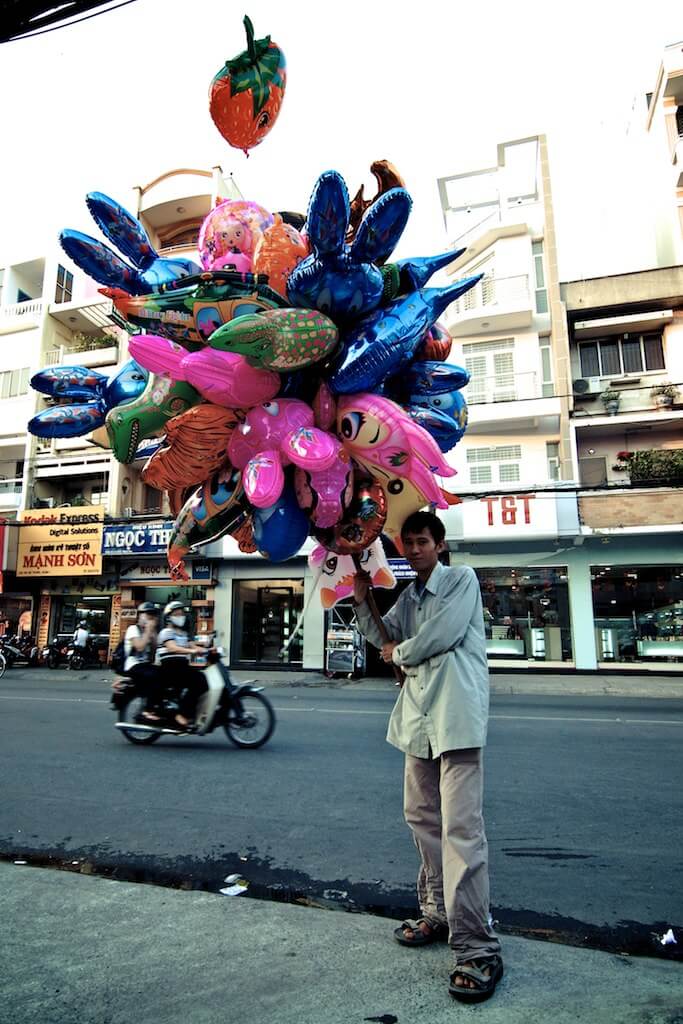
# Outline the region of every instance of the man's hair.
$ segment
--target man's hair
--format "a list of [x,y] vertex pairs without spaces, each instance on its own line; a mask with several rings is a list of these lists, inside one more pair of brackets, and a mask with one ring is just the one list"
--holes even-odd
[[426,531],[430,532],[436,544],[442,542],[445,538],[445,528],[443,523],[434,513],[426,511],[417,511],[408,516],[404,522],[401,529],[401,537],[403,538],[410,533],[416,534]]

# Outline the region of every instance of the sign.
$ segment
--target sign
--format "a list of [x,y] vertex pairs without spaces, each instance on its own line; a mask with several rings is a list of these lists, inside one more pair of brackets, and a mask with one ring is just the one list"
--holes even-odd
[[40,652],[48,644],[51,601],[51,596],[42,593],[40,600],[38,616],[37,638],[36,642]]
[[[172,579],[168,563],[159,561],[151,561],[149,562],[142,562],[126,568],[120,574],[120,583],[137,583],[141,585],[148,585],[156,583],[173,583],[179,586],[178,581]],[[209,563],[202,562],[188,561],[185,566],[190,576],[190,583],[207,583],[212,581],[211,567]]]
[[26,510],[20,515],[22,524],[19,530],[17,576],[29,577],[80,576],[100,575],[102,567],[102,537],[105,506],[79,506],[70,508]]
[[116,525],[108,525],[104,527],[102,554],[106,556],[123,556],[143,554],[157,555],[166,553],[167,548],[174,525],[173,521],[155,521],[120,526]]
[[556,500],[553,494],[492,495],[464,501],[457,510],[462,516],[462,532],[464,540],[499,539],[512,540],[548,537],[556,537],[558,530]]
[[404,579],[414,579],[417,574],[410,566],[406,559],[402,558],[398,558],[394,559],[388,559],[389,565],[397,581]]

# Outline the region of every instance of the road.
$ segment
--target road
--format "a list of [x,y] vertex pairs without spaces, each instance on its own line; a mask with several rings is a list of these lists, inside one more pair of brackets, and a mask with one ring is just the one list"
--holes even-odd
[[[272,741],[259,751],[239,751],[218,733],[206,738],[164,739],[150,748],[131,746],[114,728],[105,673],[78,678],[68,673],[17,669],[0,680],[1,746],[0,853],[5,857],[63,864],[135,880],[162,881],[216,891],[227,873],[242,871],[255,895],[380,910],[397,916],[412,909],[416,856],[401,814],[402,756],[383,741],[392,692],[326,688],[274,688],[269,692],[279,716]],[[651,933],[683,924],[683,890],[680,859],[683,836],[679,793],[683,767],[683,702],[658,699],[499,696],[493,696],[486,762],[486,818],[490,849],[494,915],[507,929],[640,952],[652,945]]]

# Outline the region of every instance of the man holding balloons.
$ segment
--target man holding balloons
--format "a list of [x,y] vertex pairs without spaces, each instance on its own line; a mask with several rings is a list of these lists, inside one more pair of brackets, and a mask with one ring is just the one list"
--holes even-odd
[[420,916],[417,921],[406,921],[393,933],[401,946],[418,947],[447,938],[456,958],[448,989],[459,1001],[474,1002],[490,998],[503,974],[500,944],[490,924],[487,844],[482,813],[483,778],[482,753],[487,731],[489,690],[482,602],[477,577],[469,566],[450,568],[442,564],[439,556],[447,550],[443,523],[432,512],[419,511],[407,517],[400,532],[405,556],[417,576],[382,621],[390,640],[384,640],[367,604],[369,579],[366,573],[356,573],[354,592],[357,620],[364,635],[380,649],[384,661],[400,667],[405,677],[388,726],[387,741],[405,753],[404,813],[421,858],[417,888]]

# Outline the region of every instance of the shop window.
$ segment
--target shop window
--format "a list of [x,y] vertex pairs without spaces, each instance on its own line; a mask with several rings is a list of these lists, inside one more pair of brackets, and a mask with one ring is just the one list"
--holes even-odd
[[591,568],[594,620],[599,661],[632,662],[683,662],[683,569],[666,566],[596,566]]
[[[233,581],[233,598],[232,661],[237,664],[284,664],[280,651],[290,639],[302,614],[304,588],[302,579],[284,579],[280,580],[249,580]],[[303,660],[303,641],[300,634],[290,645],[284,663],[301,664]]]
[[528,567],[524,568],[476,569],[481,588],[488,657],[493,658],[508,658],[559,662],[572,660],[572,648],[566,568]]
[[588,341],[579,344],[582,377],[612,377],[665,369],[662,339],[661,333],[655,332],[639,335],[626,335]]
[[57,271],[57,278],[55,294],[55,302],[60,304],[72,301],[73,287],[73,274],[67,270],[60,264]]

